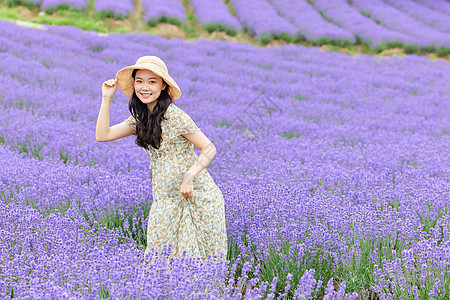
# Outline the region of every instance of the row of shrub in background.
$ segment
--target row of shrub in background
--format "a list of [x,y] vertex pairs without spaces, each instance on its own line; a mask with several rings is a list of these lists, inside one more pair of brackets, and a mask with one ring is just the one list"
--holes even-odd
[[[439,11],[423,2],[400,5],[396,2],[367,3],[363,1],[347,1],[341,0],[331,3],[323,0],[290,2],[286,0],[275,1],[271,0],[143,0],[141,4],[144,12],[143,20],[152,28],[162,22],[169,23],[182,27],[189,21],[197,22],[208,32],[225,32],[233,37],[240,32],[244,32],[258,39],[264,45],[275,39],[283,40],[289,43],[309,42],[313,45],[320,46],[326,44],[338,47],[352,48],[356,44],[362,44],[369,50],[377,53],[390,48],[403,48],[406,54],[417,54],[422,51],[435,53],[440,57],[450,55],[450,30],[444,20],[450,18],[450,3],[442,3],[443,9]],[[62,10],[89,12],[94,11],[100,19],[113,18],[122,20],[130,17],[134,10],[133,0],[114,1],[102,0],[3,0],[3,2],[12,7],[20,5],[33,9],[39,8],[49,14]],[[422,9],[425,15],[416,13]],[[191,8],[188,13],[187,7]]]

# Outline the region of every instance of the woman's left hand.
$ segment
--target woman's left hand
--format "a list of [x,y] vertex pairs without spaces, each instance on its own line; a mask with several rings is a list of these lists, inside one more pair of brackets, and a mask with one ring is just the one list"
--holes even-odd
[[185,178],[184,178],[181,186],[180,191],[185,199],[192,199],[193,197],[193,177],[190,176],[186,178],[186,175]]

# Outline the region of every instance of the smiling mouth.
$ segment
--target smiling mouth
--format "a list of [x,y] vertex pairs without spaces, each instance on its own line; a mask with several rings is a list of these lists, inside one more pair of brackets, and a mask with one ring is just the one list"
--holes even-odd
[[142,97],[147,98],[151,96],[153,94],[147,93],[141,93]]

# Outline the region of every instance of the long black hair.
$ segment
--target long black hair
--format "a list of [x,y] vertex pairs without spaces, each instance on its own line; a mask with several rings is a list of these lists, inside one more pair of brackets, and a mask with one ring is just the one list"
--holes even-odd
[[[148,106],[138,98],[135,91],[133,91],[133,95],[129,101],[129,111],[136,121],[136,144],[144,148],[148,148],[151,145],[154,149],[159,149],[162,140],[161,133],[162,135],[161,122],[164,118],[165,121],[164,114],[168,107],[172,102],[172,100],[168,93],[169,86],[166,82],[166,87],[161,93],[157,100],[157,102],[151,114],[149,113]],[[134,69],[132,74],[134,80],[138,69]]]

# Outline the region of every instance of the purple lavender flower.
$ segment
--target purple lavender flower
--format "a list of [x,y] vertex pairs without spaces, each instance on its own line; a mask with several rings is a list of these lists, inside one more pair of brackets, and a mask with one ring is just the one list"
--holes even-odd
[[423,6],[426,6],[437,11],[439,11],[447,15],[447,16],[450,15],[450,4],[447,2],[449,1],[441,0],[413,0]]
[[352,33],[334,24],[323,19],[321,15],[309,4],[305,1],[272,0],[268,0],[276,10],[279,15],[294,25],[298,33],[304,36],[307,40],[311,40],[315,41],[325,39],[338,40],[338,39],[356,42],[356,40]]
[[249,1],[239,0],[231,0],[230,2],[235,10],[237,18],[245,29],[247,31],[258,38],[260,38],[267,34],[272,35],[279,35],[284,33],[295,36],[297,32],[293,25],[288,22],[276,13],[272,6],[264,0],[253,0]]
[[167,1],[159,0],[142,0],[142,7],[145,13],[144,17],[144,21],[159,20],[176,22],[177,26],[186,21],[185,13],[185,9],[181,2],[182,1],[172,0]]
[[212,28],[216,23],[222,26],[218,28],[230,28],[230,30],[239,31],[241,30],[241,26],[235,17],[230,14],[227,7],[223,1],[219,0],[192,0],[190,2],[194,9],[195,15],[203,26],[209,26]]
[[353,33],[366,42],[372,47],[375,47],[380,44],[397,41],[405,43],[417,43],[417,40],[397,32],[389,30],[377,24],[373,21],[363,16],[352,8],[348,3],[342,0],[331,2],[323,0],[316,0],[313,2],[314,7],[325,16],[343,28]]
[[[429,26],[436,29],[436,30],[450,34],[449,16],[442,13],[438,10],[431,9],[426,6],[411,1],[403,0],[386,0],[386,2],[403,12],[409,15],[415,19],[420,21],[427,26]],[[442,5],[445,7],[449,7],[448,3]]]
[[424,26],[424,24],[406,15],[402,12],[388,5],[382,1],[367,1],[357,0],[352,2],[360,11],[369,15],[373,19],[381,23],[381,25],[389,29],[394,30],[406,35],[410,36],[418,41],[418,45],[422,47],[435,44],[438,47],[445,45],[450,46],[450,36],[430,27]]
[[95,0],[95,7],[96,11],[103,12],[112,12],[113,15],[126,17],[131,13],[132,13],[134,8],[133,3],[131,0],[112,1],[104,0]]

